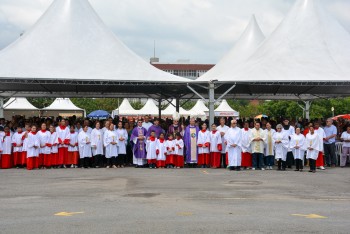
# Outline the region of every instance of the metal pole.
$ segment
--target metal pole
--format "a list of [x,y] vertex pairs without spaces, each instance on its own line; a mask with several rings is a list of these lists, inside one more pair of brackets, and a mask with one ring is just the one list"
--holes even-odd
[[0,118],[4,118],[4,98],[2,97],[0,97]]
[[306,119],[310,120],[310,115],[311,101],[305,101],[305,113]]
[[178,95],[176,98],[176,112],[180,113],[180,99]]
[[215,113],[214,112],[215,96],[215,84],[212,82],[210,82],[209,85],[209,121],[210,127],[214,122],[214,117]]
[[158,100],[158,105],[159,115],[159,119],[161,119],[162,110],[161,107],[162,100],[160,97]]

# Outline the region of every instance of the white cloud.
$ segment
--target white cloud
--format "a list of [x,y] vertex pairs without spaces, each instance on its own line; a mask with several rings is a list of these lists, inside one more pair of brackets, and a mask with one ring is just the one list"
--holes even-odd
[[[103,20],[124,43],[146,60],[153,54],[153,40],[157,40],[157,54],[163,62],[170,62],[185,58],[190,59],[194,62],[207,63],[215,63],[221,58],[240,36],[248,22],[252,14],[256,14],[257,19],[264,33],[268,36],[281,21],[293,4],[295,0],[244,0],[121,0],[90,0],[91,4]],[[21,31],[29,29],[49,6],[52,0],[0,0],[0,49],[16,39]],[[327,9],[350,31],[350,0],[322,0]]]

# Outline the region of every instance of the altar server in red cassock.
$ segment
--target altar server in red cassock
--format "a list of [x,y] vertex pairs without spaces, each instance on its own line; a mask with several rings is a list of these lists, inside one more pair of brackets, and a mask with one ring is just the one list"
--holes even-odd
[[71,168],[77,168],[78,166],[79,157],[78,140],[78,134],[79,133],[75,132],[75,128],[72,124],[72,126],[70,126],[70,143],[68,147],[68,159],[67,164],[70,165]]
[[24,167],[27,163],[27,149],[28,135],[31,130],[31,127],[29,123],[26,123],[25,126],[25,130],[22,136],[23,144],[22,148],[21,161],[21,165]]
[[175,167],[179,169],[184,167],[184,142],[182,138],[182,136],[180,132],[178,132],[176,133],[175,146],[175,155],[174,153],[175,161]]
[[50,125],[50,138],[48,146],[49,147],[51,148],[50,154],[51,152],[51,161],[52,167],[57,168],[58,166],[58,136],[55,130],[55,129],[54,125]]
[[166,155],[165,141],[165,137],[164,133],[162,133],[159,135],[159,139],[157,141],[156,151],[157,157],[157,168],[163,168],[165,167]]
[[12,137],[11,133],[10,128],[6,126],[4,129],[4,134],[0,140],[2,141],[2,151],[1,164],[1,168],[4,169],[8,169],[12,167],[12,157],[11,159],[12,153]]
[[41,129],[37,134],[40,144],[39,156],[39,160],[38,165],[39,163],[39,168],[43,167],[48,168],[50,168],[52,163],[51,157],[52,159],[51,152],[51,147],[49,146],[50,138],[51,135],[49,131],[47,131],[47,127],[45,123],[44,122],[41,126]]
[[31,132],[29,133],[28,133],[27,152],[27,169],[30,170],[37,169],[39,166],[39,157],[40,141],[37,135],[36,129],[37,130],[36,126],[33,125],[31,128]]
[[13,165],[18,168],[22,165],[22,159],[23,141],[22,139],[24,134],[23,129],[19,127],[18,126],[17,131],[13,136],[12,138],[13,150]]
[[57,162],[60,167],[66,167],[66,165],[68,158],[68,146],[70,142],[70,132],[68,128],[67,126],[66,128],[66,122],[63,118],[60,123],[60,126],[57,127],[56,130],[58,137],[58,162]]
[[221,135],[219,131],[217,131],[216,127],[218,127],[214,124],[212,124],[212,130],[209,135],[210,143],[210,164],[212,168],[217,169],[215,168],[220,168],[221,160],[222,141]]
[[149,137],[148,138],[146,142],[146,147],[147,155],[146,157],[148,161],[149,168],[152,169],[152,168],[155,169],[156,167],[157,156],[156,152],[157,152],[156,146],[157,142],[157,138],[155,136],[156,134],[154,130],[152,130]]
[[252,152],[251,148],[250,137],[251,133],[251,129],[249,127],[249,122],[245,122],[244,124],[244,128],[240,131],[242,131],[242,142],[241,140],[242,146],[242,159],[241,166],[248,169],[251,168],[252,168],[252,156],[251,152]]
[[169,168],[174,168],[175,164],[174,156],[175,152],[175,141],[173,139],[173,135],[171,134],[168,135],[168,139],[165,143],[166,153],[166,167]]
[[210,167],[210,154],[209,150],[210,146],[210,133],[211,132],[207,131],[207,126],[205,122],[204,124],[203,122],[201,131],[199,131],[198,136],[197,144],[198,148],[198,166],[200,166],[203,168]]

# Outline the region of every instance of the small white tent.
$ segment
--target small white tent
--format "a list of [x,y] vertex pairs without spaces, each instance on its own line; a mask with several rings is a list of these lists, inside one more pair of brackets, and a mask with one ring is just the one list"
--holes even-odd
[[137,111],[138,115],[142,115],[140,116],[147,115],[158,116],[159,112],[158,106],[155,103],[153,99],[148,99],[146,103],[141,109]]
[[49,106],[45,108],[42,109],[42,115],[45,116],[56,116],[69,117],[74,115],[78,117],[85,117],[86,114],[84,110],[74,105],[69,98],[56,98],[54,102]]
[[34,106],[25,98],[10,98],[4,105],[4,115],[5,119],[9,120],[12,116],[20,115],[21,116],[30,117],[35,116],[39,116],[39,109]]
[[189,113],[192,115],[196,115],[198,117],[202,118],[202,119],[206,117],[207,115],[208,117],[209,111],[208,107],[204,104],[203,100],[199,99],[195,105],[190,111],[189,109]]
[[130,103],[128,99],[126,98],[125,98],[117,109],[112,112],[112,117],[116,116],[114,115],[123,116],[136,116],[138,115],[138,111],[133,108]]
[[[175,104],[176,106],[176,100],[174,100],[170,103],[172,104],[169,104],[167,108],[162,111],[162,116],[173,116],[173,115],[176,111]],[[189,116],[190,114],[190,112],[181,107],[180,108],[179,114],[182,116]]]
[[239,117],[239,112],[236,111],[230,107],[226,100],[222,100],[221,104],[215,110],[215,116],[222,117]]

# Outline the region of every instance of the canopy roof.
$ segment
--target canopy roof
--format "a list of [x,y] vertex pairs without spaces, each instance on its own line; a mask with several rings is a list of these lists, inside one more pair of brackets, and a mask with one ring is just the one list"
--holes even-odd
[[269,38],[265,40],[249,58],[244,60],[231,69],[222,70],[213,77],[207,76],[196,81],[204,81],[215,80],[224,85],[215,92],[222,93],[227,87],[227,83],[236,84],[236,88],[228,94],[230,97],[234,96],[238,98],[246,96],[253,98],[282,99],[296,98],[297,99],[312,99],[320,97],[327,97],[350,96],[350,34],[320,6],[320,1],[312,0],[297,0],[295,4],[287,16]]
[[26,98],[22,98],[18,97],[20,98],[10,98],[4,105],[4,109],[7,110],[38,110],[38,108],[37,108],[30,103]]
[[45,108],[42,109],[46,111],[52,110],[59,111],[84,111],[84,110],[74,105],[69,98],[56,98],[54,102],[49,106]]
[[[0,79],[4,85],[1,89],[5,91],[38,93],[37,95],[43,92],[50,93],[59,92],[63,94],[86,92],[96,93],[121,92],[144,93],[148,91],[154,93],[154,85],[146,90],[136,86],[125,87],[126,84],[137,83],[176,84],[189,81],[189,79],[178,77],[162,71],[149,64],[125,46],[106,26],[95,12],[87,0],[55,0],[46,12],[33,27],[15,42],[0,52]],[[118,89],[114,86],[124,84],[123,88]],[[109,83],[109,88],[101,86]],[[100,89],[95,86],[101,85]]]
[[241,63],[254,53],[259,45],[264,41],[265,37],[260,28],[256,20],[255,15],[253,15],[248,25],[238,41],[235,44],[231,50],[220,60],[216,66],[196,80],[201,81],[208,81],[217,79],[221,74],[232,70],[237,67],[239,63]]
[[93,118],[108,118],[110,115],[107,111],[103,110],[97,110],[92,112],[86,117]]
[[199,117],[203,117],[207,115],[209,111],[208,107],[205,105],[202,99],[199,99],[196,103],[194,107],[190,110],[188,112],[192,115],[197,115]]
[[148,99],[144,106],[139,110],[136,112],[140,115],[157,115],[159,114],[159,110],[157,105],[155,103],[153,99]]
[[229,104],[228,104],[226,100],[222,100],[221,104],[215,109],[215,115],[218,116],[233,116],[238,117],[240,113],[231,108]]

